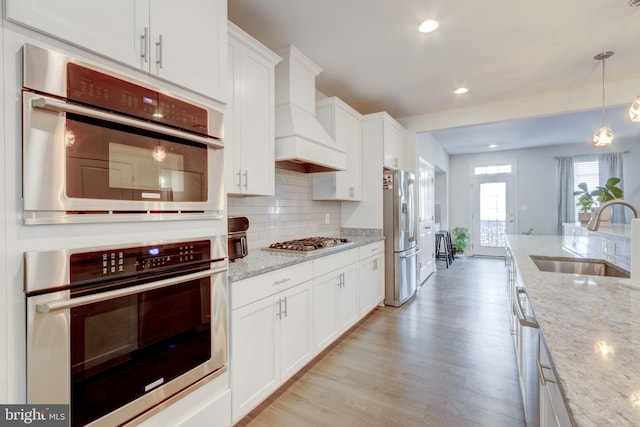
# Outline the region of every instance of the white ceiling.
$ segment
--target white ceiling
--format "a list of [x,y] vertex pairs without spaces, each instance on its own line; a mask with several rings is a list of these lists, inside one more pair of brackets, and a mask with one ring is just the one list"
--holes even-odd
[[[363,114],[385,111],[397,118],[435,115],[450,111],[470,111],[474,108],[548,94],[585,92],[590,109],[576,108],[561,116],[540,114],[508,121],[486,120],[490,123],[444,129],[428,129],[450,154],[485,151],[490,143],[498,144],[498,149],[521,148],[528,146],[586,142],[600,124],[600,111],[596,109],[601,101],[602,67],[593,57],[599,52],[611,50],[616,54],[606,61],[606,87],[640,79],[640,7],[630,7],[627,0],[547,0],[527,1],[501,0],[397,0],[228,0],[229,19],[273,50],[292,43],[323,69],[316,81],[317,89],[326,95],[339,97]],[[607,108],[607,123],[619,138],[623,136],[640,137],[640,124],[632,124],[625,116],[623,108]],[[441,25],[435,33],[423,34],[417,31],[418,24],[426,18],[438,19]],[[461,85],[470,88],[468,95],[456,96],[452,92]],[[628,103],[640,92],[640,85],[634,93],[628,93]]]

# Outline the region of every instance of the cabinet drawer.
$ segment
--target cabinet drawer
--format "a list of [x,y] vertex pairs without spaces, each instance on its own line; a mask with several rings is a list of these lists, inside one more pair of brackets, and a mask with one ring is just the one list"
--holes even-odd
[[360,247],[360,259],[362,260],[368,258],[368,257],[377,255],[384,252],[384,241],[381,241],[363,246]]
[[343,251],[317,259],[313,260],[313,276],[316,277],[321,275],[344,267],[351,264],[357,263],[359,260],[359,250],[357,248]]
[[312,275],[313,271],[312,262],[307,262],[284,268],[236,282],[231,283],[231,309],[233,310],[291,287],[312,279]]

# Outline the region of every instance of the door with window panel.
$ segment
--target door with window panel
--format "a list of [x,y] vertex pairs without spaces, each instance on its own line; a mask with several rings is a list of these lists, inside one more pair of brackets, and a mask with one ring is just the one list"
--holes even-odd
[[474,181],[473,226],[472,234],[473,254],[481,256],[503,256],[506,243],[506,235],[514,233],[516,224],[514,187],[515,177],[510,174],[486,174],[484,175],[475,175]]

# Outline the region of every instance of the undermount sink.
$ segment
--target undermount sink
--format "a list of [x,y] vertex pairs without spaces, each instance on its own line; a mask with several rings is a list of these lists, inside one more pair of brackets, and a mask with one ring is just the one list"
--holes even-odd
[[540,271],[559,273],[590,275],[626,278],[630,277],[629,272],[601,259],[580,259],[565,257],[556,257],[532,255],[530,257]]

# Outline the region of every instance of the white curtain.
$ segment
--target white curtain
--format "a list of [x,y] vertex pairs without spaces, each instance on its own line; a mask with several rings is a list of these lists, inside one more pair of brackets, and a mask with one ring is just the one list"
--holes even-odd
[[564,157],[557,157],[558,165],[557,167],[559,183],[558,188],[558,196],[557,200],[558,204],[558,234],[562,235],[563,231],[562,229],[563,223],[575,223],[575,203],[573,193],[575,191],[574,184],[573,158],[569,156]]
[[[600,185],[604,186],[609,178],[614,177],[620,178],[621,182],[617,186],[623,190],[624,179],[623,181],[623,153],[607,153],[599,156],[599,175]],[[611,223],[626,223],[626,207],[622,206],[613,206],[612,209]]]

